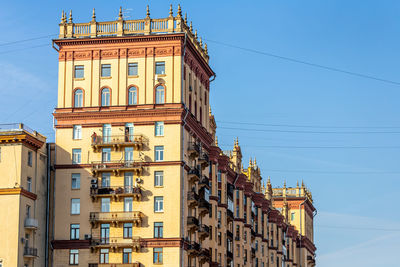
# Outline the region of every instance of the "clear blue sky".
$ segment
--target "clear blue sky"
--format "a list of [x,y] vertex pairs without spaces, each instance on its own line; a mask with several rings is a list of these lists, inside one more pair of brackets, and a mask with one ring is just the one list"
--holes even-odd
[[[246,1],[203,1],[180,2],[201,36],[208,40],[210,63],[218,76],[211,86],[211,102],[218,124],[219,143],[225,149],[232,148],[234,137],[238,136],[247,163],[250,156],[256,157],[265,179],[269,175],[274,185],[282,185],[285,178],[289,186],[302,179],[312,191],[318,213],[315,230],[318,266],[396,266],[397,252],[400,247],[400,214],[398,210],[400,135],[400,85],[386,83],[317,68],[219,45],[212,40],[378,77],[399,82],[400,56],[400,1]],[[57,54],[50,46],[51,37],[8,45],[4,43],[58,33],[61,10],[73,9],[74,22],[88,22],[95,6],[98,20],[112,20],[117,16],[119,6],[132,9],[128,15],[132,18],[144,18],[147,1],[36,1],[4,1],[0,10],[0,79],[1,83],[0,118],[1,123],[21,121],[45,134],[52,140],[52,111],[56,104],[57,92]],[[169,1],[150,1],[151,17],[168,17]],[[227,122],[257,123],[279,125],[312,126],[299,127],[234,124]],[[225,128],[240,128],[245,130],[234,130]],[[173,1],[175,8],[179,2]]]

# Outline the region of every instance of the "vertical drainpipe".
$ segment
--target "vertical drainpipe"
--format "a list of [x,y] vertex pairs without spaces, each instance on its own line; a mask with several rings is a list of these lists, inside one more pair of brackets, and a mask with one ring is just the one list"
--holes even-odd
[[47,175],[46,173],[47,181],[46,201],[46,226],[45,245],[45,267],[48,267],[48,261],[49,255],[48,251],[49,247],[49,219],[50,213],[49,215],[50,209],[49,211],[50,199],[50,182],[51,154],[50,144],[48,142],[47,145]]
[[[184,45],[183,50],[183,54],[181,60],[181,102],[183,105],[186,112],[184,117],[183,120],[183,124],[181,128],[181,161],[184,162],[184,151],[185,139],[184,141],[185,132],[186,118],[189,113],[189,112],[184,101],[184,59],[186,52],[186,48],[187,34],[185,31]],[[184,224],[185,220],[184,211],[185,211],[184,206],[185,189],[184,185],[185,181],[184,177],[185,177],[184,165],[182,166],[181,167],[181,198],[180,202],[181,208],[181,225],[180,230],[181,236],[184,240]],[[180,266],[183,267],[184,265],[184,245],[182,242],[181,253]]]
[[[302,250],[301,246],[302,242],[302,215],[301,206],[304,205],[307,199],[306,199],[301,203],[299,204],[300,220],[300,240],[299,244],[300,242],[299,258],[300,267],[302,267],[301,260]],[[304,217],[305,219],[305,215],[304,213]]]

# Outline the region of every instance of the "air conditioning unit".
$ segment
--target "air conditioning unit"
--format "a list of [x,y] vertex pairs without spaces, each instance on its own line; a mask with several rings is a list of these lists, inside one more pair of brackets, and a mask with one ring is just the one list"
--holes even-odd
[[91,179],[91,184],[97,184],[97,179]]
[[84,236],[85,240],[90,240],[91,238],[91,234],[85,234]]
[[144,181],[139,177],[137,178],[136,179],[137,184],[138,183],[142,183]]
[[96,184],[91,184],[91,188],[96,189],[98,188],[98,185]]

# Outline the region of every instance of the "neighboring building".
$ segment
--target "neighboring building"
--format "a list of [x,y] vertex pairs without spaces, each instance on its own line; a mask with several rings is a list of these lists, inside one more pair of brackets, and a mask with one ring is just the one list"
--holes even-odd
[[152,266],[161,264],[165,266],[270,266],[299,267],[314,266],[314,253],[312,220],[314,208],[303,187],[299,198],[291,198],[289,193],[284,196],[290,207],[284,209],[296,211],[294,206],[301,200],[307,201],[297,212],[307,209],[303,227],[299,227],[302,220],[292,222],[280,212],[280,197],[274,193],[271,184],[263,188],[261,174],[256,162],[250,161],[248,168],[243,169],[241,148],[237,139],[232,151],[224,152],[219,148],[216,136],[216,124],[209,105],[210,83],[216,76],[208,64],[209,58],[207,48],[179,9],[175,17],[171,8],[169,18],[151,20],[148,8],[145,20],[124,20],[121,9],[117,21],[97,22],[94,11],[90,23],[73,23],[71,12],[68,21],[63,11],[59,38],[53,42],[59,53],[58,105],[54,112],[56,133],[54,197],[54,230],[51,234],[52,242],[52,255],[51,266],[58,267],[70,265],[95,267],[118,266]]
[[46,147],[46,137],[31,129],[22,124],[4,124],[0,125],[0,171],[1,175],[0,184],[0,266],[21,266],[25,267],[38,266],[45,266],[46,250],[46,236],[47,224],[46,222],[48,174],[48,163],[47,150],[50,146]]

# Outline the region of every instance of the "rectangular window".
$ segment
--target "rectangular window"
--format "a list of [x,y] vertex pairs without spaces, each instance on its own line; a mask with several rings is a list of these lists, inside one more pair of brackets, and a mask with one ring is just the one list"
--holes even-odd
[[218,242],[218,245],[221,245],[221,235],[222,237],[221,232],[218,232],[218,240],[217,238]]
[[103,173],[102,176],[101,182],[101,186],[102,188],[106,188],[110,187],[110,180],[111,174],[109,173]]
[[133,199],[132,197],[125,197],[124,200],[124,211],[127,212],[132,212],[133,206],[132,207]]
[[133,162],[133,147],[125,147],[125,161],[128,162]]
[[154,225],[154,237],[157,238],[162,238],[163,236],[163,222],[155,222]]
[[28,166],[32,166],[32,151],[28,151]]
[[31,177],[27,177],[27,191],[32,192],[32,178]]
[[82,65],[76,65],[75,68],[74,73],[74,77],[77,78],[84,78],[84,66]]
[[69,263],[71,265],[78,265],[79,263],[79,250],[77,249],[72,249],[70,250]]
[[154,212],[163,212],[163,197],[161,196],[158,196],[154,197]]
[[110,198],[101,198],[101,212],[110,212]]
[[159,75],[160,73],[161,75],[165,74],[165,62],[156,62],[155,65],[155,73]]
[[124,236],[122,237],[127,238],[132,238],[132,223],[124,223],[124,234],[123,232]]
[[295,213],[293,212],[291,212],[291,220],[292,222],[295,218]]
[[220,182],[222,181],[222,177],[221,172],[222,171],[218,170],[217,175],[217,181]]
[[138,63],[128,63],[128,76],[137,76],[138,74]]
[[110,240],[110,224],[101,224],[100,229],[101,244],[109,244]]
[[155,161],[163,161],[164,159],[164,146],[155,146]]
[[28,205],[26,205],[26,217],[29,218],[30,218],[30,208],[32,208]]
[[72,164],[80,164],[81,162],[81,149],[72,149]]
[[73,139],[75,140],[82,139],[82,126],[80,125],[74,125],[73,128]]
[[80,214],[80,199],[78,198],[75,198],[71,199],[71,214]]
[[154,174],[154,186],[163,186],[163,171],[155,171]]
[[101,67],[101,77],[111,77],[111,64],[102,64]]
[[104,124],[102,128],[103,128],[103,142],[106,143],[110,143],[111,141],[111,130],[112,132],[111,124]]
[[159,264],[163,262],[163,249],[161,248],[153,248],[153,263],[159,263]]
[[164,122],[155,122],[155,136],[164,136]]
[[70,240],[79,240],[80,225],[78,224],[71,224],[70,227]]
[[132,263],[132,249],[130,248],[124,248],[123,251],[123,263]]
[[109,263],[109,249],[101,249],[100,252],[100,263],[105,264]]
[[105,162],[110,162],[111,160],[111,148],[103,148],[102,151],[102,162],[107,163]]
[[80,189],[80,173],[73,173],[71,176],[71,189]]

